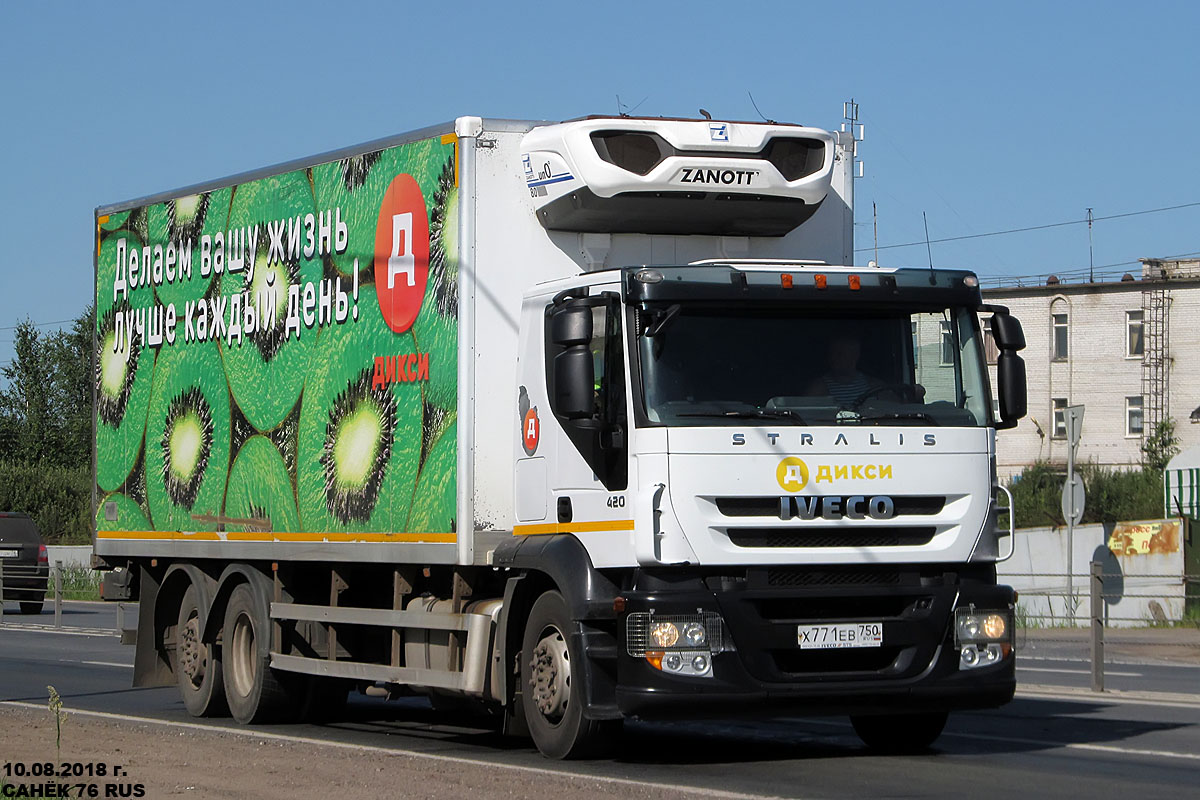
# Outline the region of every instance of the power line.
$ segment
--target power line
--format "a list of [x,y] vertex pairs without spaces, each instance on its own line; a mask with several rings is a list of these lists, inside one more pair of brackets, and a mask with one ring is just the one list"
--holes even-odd
[[[74,319],[56,319],[47,323],[28,323],[35,327],[43,327],[49,325],[61,325],[67,323],[73,323]],[[12,331],[16,330],[25,323],[19,323],[15,325],[0,325],[0,331]]]
[[[1089,220],[1085,218],[1074,220],[983,233],[941,238],[934,240],[921,240],[907,243],[879,246],[878,250],[894,249],[936,243],[943,243],[1042,230],[1081,224],[1087,224]],[[1200,201],[1177,205],[1102,216],[1092,216],[1091,221],[1104,221],[1176,210],[1200,206]],[[874,248],[857,248],[854,252],[868,252]]]

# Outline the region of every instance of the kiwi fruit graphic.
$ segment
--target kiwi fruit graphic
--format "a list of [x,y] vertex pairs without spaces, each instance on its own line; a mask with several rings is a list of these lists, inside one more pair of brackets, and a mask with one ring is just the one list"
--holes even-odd
[[298,436],[297,483],[298,510],[304,531],[399,531],[407,517],[418,470],[421,449],[422,405],[419,382],[374,383],[374,357],[400,357],[415,352],[410,334],[394,335],[378,312],[373,287],[360,290],[359,307],[372,310],[354,322],[323,329],[316,347],[322,358],[314,359],[306,378],[301,407]]
[[132,212],[130,211],[124,211],[106,215],[108,219],[100,223],[101,230],[106,231],[113,231],[124,227]]
[[[141,507],[129,496],[119,493],[114,493],[101,498],[94,522],[97,530],[120,531],[146,531],[151,529],[150,523]],[[106,507],[108,503],[116,503],[116,521],[107,520]]]
[[[218,293],[228,296],[247,291],[257,318],[256,331],[231,345],[224,338],[219,345],[231,392],[245,418],[259,431],[269,431],[280,424],[296,404],[301,392],[312,346],[317,336],[317,328],[303,328],[299,336],[285,337],[289,287],[321,281],[323,265],[318,257],[293,259],[268,264],[269,240],[266,222],[313,213],[313,196],[306,172],[296,171],[239,186],[235,191],[229,217],[230,230],[259,225],[253,268],[220,275]],[[269,303],[268,287],[274,291],[274,304]]]
[[[152,309],[154,297],[149,285],[128,290],[128,297],[119,294],[115,300],[113,288],[117,272],[117,241],[124,238],[129,250],[142,247],[140,240],[127,231],[108,235],[102,242],[97,264],[96,333],[95,370],[97,461],[97,484],[105,493],[120,489],[136,463],[141,449],[151,389],[155,350],[147,347],[136,334],[126,346],[129,314]],[[122,318],[121,342],[117,340],[116,321],[119,313]]]
[[227,531],[267,530],[274,531],[298,531],[298,518],[292,482],[285,465],[283,456],[269,438],[256,434],[245,441],[233,462],[227,484],[224,516],[232,518],[270,520],[262,526],[228,525]]
[[231,415],[228,391],[215,343],[192,342],[183,347],[164,348],[159,354],[155,369],[146,436],[145,475],[151,518],[157,530],[213,530],[216,523],[195,521],[193,515],[217,515],[222,507],[230,454]]
[[427,288],[421,309],[413,326],[413,334],[419,350],[430,354],[430,377],[426,389],[426,402],[445,410],[455,410],[457,398],[457,321],[458,299],[458,215],[459,193],[454,183],[455,165],[452,156],[444,165],[437,179],[430,214],[430,256]]
[[410,532],[431,533],[453,532],[455,528],[456,498],[457,424],[453,421],[444,427],[433,443],[422,465],[418,478],[411,511],[405,529]]
[[149,244],[166,246],[170,243],[190,242],[192,247],[190,278],[177,274],[175,280],[162,282],[155,290],[161,304],[175,303],[178,316],[184,315],[186,301],[195,301],[207,294],[214,275],[202,276],[200,264],[201,257],[200,242],[202,235],[214,236],[227,230],[232,188],[224,187],[211,192],[188,196],[150,206],[146,210]]

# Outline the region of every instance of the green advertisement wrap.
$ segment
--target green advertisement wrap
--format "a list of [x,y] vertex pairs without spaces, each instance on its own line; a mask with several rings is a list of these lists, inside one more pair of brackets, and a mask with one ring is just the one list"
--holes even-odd
[[307,538],[452,541],[456,525],[457,399],[457,184],[455,137],[443,135],[98,218],[95,436],[98,532],[211,532],[233,539]]

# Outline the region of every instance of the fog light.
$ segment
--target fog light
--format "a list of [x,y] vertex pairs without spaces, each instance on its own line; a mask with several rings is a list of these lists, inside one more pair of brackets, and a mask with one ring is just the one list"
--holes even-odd
[[707,657],[703,655],[696,655],[692,661],[692,668],[699,673],[703,673],[707,671],[709,666],[709,661]]
[[650,633],[651,639],[656,646],[666,648],[674,646],[679,638],[679,629],[674,623],[668,622],[659,622],[652,627]]
[[681,656],[675,652],[666,656],[663,661],[665,668],[672,671],[679,671],[683,665],[683,660]]
[[975,666],[978,662],[978,652],[975,647],[968,645],[970,646],[963,647],[960,656],[962,665],[968,668]]
[[706,634],[705,627],[702,623],[696,622],[690,622],[685,625],[683,629],[683,637],[686,644],[691,647],[698,647],[704,644],[706,639]]

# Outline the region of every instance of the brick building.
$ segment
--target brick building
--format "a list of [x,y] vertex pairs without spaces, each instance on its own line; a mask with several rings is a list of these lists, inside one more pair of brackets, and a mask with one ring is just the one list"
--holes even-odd
[[[982,291],[986,302],[1007,306],[1022,323],[1028,346],[1023,352],[1028,374],[1028,413],[1016,428],[998,433],[998,469],[1004,478],[1039,459],[1064,464],[1067,458],[1064,410],[1067,405],[1084,405],[1086,409],[1078,457],[1112,467],[1128,467],[1142,461],[1141,446],[1160,420],[1173,418],[1181,447],[1200,445],[1200,293],[1200,260],[1142,259],[1141,275],[1125,274],[1114,280],[1068,282],[1052,276],[1033,285],[996,286]],[[995,349],[985,320],[985,339],[992,382],[995,386]]]

